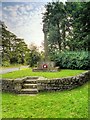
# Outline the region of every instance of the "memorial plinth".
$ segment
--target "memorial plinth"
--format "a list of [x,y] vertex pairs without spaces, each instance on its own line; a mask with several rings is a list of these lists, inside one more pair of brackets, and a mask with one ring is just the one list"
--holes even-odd
[[54,62],[49,60],[48,51],[48,40],[47,40],[48,26],[46,22],[45,24],[43,24],[44,40],[44,54],[45,52],[44,56],[44,60],[43,60],[39,62],[38,61],[37,68],[34,68],[33,71],[36,72],[40,71],[47,72],[45,71],[51,72],[55,72],[59,70],[56,68],[55,67],[55,63]]

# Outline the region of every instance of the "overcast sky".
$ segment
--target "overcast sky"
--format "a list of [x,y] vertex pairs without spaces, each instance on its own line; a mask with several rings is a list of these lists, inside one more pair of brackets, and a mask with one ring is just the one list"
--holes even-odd
[[[32,43],[34,43],[38,46],[41,46],[41,42],[42,43],[44,39],[44,35],[42,29],[43,25],[42,20],[43,15],[41,14],[45,12],[45,7],[44,7],[46,3],[52,1],[52,0],[7,0],[3,0],[2,5],[0,3],[0,19],[2,19],[8,27],[8,29],[16,35],[17,35],[17,37],[23,38],[28,45]],[[55,1],[57,0],[53,0],[54,1]]]

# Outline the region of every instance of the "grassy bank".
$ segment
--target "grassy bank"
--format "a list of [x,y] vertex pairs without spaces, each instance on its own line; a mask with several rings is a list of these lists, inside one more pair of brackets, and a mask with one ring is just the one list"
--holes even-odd
[[35,96],[24,96],[26,95],[21,96],[7,93],[3,93],[2,96],[2,114],[3,118],[87,118],[88,116],[88,83],[86,83],[86,84],[78,88],[74,89],[70,91],[57,92],[47,93],[40,93]]
[[83,70],[61,70],[58,72],[32,72],[31,68],[26,68],[28,69],[18,70],[20,71],[15,71],[10,73],[4,74],[1,76],[4,78],[19,78],[27,76],[42,76],[48,78],[57,78],[70,76],[74,76],[79,74],[85,71]]

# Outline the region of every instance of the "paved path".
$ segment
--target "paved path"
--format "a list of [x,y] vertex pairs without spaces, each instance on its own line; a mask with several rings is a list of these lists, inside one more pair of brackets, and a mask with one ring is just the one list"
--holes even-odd
[[23,68],[27,68],[29,66],[22,66],[20,67],[14,68],[10,68],[0,69],[0,74],[3,74],[15,71],[19,70]]

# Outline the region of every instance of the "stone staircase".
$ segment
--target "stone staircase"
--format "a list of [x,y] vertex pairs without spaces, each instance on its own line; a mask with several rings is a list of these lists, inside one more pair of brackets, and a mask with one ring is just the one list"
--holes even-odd
[[26,80],[25,80],[22,87],[21,92],[21,94],[37,94],[38,93],[37,84],[37,78],[30,78]]

